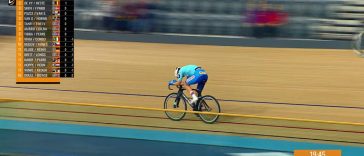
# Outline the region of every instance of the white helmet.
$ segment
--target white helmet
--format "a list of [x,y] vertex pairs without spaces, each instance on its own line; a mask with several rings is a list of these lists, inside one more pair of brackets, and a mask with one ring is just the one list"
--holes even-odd
[[180,67],[176,67],[175,72],[174,73],[176,78],[178,78],[179,72],[179,71],[181,68]]

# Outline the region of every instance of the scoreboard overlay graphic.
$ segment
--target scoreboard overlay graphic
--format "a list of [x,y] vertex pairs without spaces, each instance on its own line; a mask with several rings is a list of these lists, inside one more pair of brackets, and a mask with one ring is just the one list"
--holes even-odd
[[60,78],[70,78],[74,77],[74,20],[73,15],[74,4],[73,0],[17,0],[16,3],[16,83],[60,83]]

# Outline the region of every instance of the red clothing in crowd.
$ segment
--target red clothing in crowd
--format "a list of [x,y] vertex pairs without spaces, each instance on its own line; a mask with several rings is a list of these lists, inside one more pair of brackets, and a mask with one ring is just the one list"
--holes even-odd
[[287,22],[288,14],[280,11],[272,10],[265,11],[263,10],[256,10],[254,11],[249,13],[248,16],[252,16],[253,17],[248,17],[248,22],[255,24],[268,25],[281,25]]
[[272,10],[270,11],[266,11],[266,18],[267,24],[274,25],[279,25],[283,24],[287,22],[287,15],[288,17],[287,13],[282,12],[280,11]]

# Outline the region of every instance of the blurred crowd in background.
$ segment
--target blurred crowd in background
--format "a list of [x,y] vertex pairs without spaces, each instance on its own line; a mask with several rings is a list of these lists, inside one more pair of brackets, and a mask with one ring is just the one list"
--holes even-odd
[[96,2],[98,6],[102,7],[100,8],[101,12],[105,15],[103,15],[103,27],[107,30],[118,30],[122,31],[141,32],[149,32],[153,31],[153,20],[154,18],[152,10],[158,9],[158,5],[157,5],[156,1],[148,0],[101,0]]
[[[113,30],[128,31],[136,33],[147,32],[156,32],[160,31],[167,32],[170,30],[158,30],[158,28],[163,28],[168,29],[168,26],[157,25],[158,19],[164,19],[155,11],[161,10],[159,11],[172,9],[171,12],[176,8],[176,13],[201,13],[201,11],[195,10],[188,11],[191,4],[188,5],[189,2],[184,3],[177,0],[170,2],[163,3],[159,0],[102,0],[97,2],[98,6],[102,7],[101,11],[104,15],[103,20],[103,27],[107,30]],[[241,9],[236,12],[235,16],[242,21],[236,20],[237,24],[242,24],[236,28],[241,29],[245,26],[251,27],[251,33],[247,35],[259,38],[266,37],[275,37],[279,36],[280,28],[283,25],[287,23],[288,13],[283,10],[283,5],[275,4],[271,4],[266,0],[251,0],[239,2],[243,4]],[[210,4],[206,10],[206,18],[191,24],[191,26],[185,26],[188,27],[195,27],[201,22],[205,20],[210,16],[214,14],[218,15],[219,11],[214,12],[213,4]],[[171,33],[194,33],[193,30],[186,31],[182,30],[187,28],[177,28]],[[224,13],[229,14],[229,7],[225,4],[221,4],[226,7],[226,11],[221,11]],[[189,22],[191,19],[181,19],[180,22]],[[210,0],[208,3],[215,3],[219,1]],[[240,35],[239,31],[235,34],[229,34],[232,35]],[[199,1],[196,1],[195,6],[199,5]],[[206,26],[206,33],[208,33],[209,28]],[[225,35],[223,30],[222,34],[216,33],[219,35]],[[225,28],[230,29],[227,25]],[[210,34],[214,34],[214,32],[210,32]],[[170,3],[169,6],[165,3]],[[204,14],[199,15],[204,17]],[[210,19],[213,20],[220,20],[218,19]],[[221,27],[224,27],[223,22]],[[207,10],[211,8],[210,12]],[[227,0],[225,3],[229,3]],[[226,18],[232,18],[231,16]],[[221,20],[225,17],[221,17]],[[224,31],[228,32],[229,30]],[[175,6],[180,5],[182,6]]]
[[246,18],[246,23],[249,24],[252,29],[252,36],[259,38],[264,37],[275,37],[279,35],[279,28],[283,25],[287,23],[288,13],[283,10],[283,6],[279,4],[270,4],[266,1],[264,0],[256,1],[250,0],[252,1],[248,1],[247,7],[247,11],[242,14],[246,13],[245,14]]
[[[260,38],[271,37],[298,38],[341,39],[351,39],[353,35],[364,30],[364,0],[96,0],[92,1],[88,0],[75,0],[75,28],[100,30],[105,31],[115,31],[137,33],[163,33],[186,34],[218,35],[233,36],[244,36]],[[0,24],[15,24],[15,14],[12,10],[16,9],[3,4],[0,4]]]

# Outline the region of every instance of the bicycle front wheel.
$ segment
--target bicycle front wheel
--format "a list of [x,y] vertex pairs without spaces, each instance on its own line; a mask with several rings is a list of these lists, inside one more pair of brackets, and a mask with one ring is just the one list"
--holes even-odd
[[[171,93],[165,98],[164,105],[164,109],[177,110],[186,111],[187,109],[187,105],[185,100],[181,97],[180,97],[178,102],[177,100],[177,93]],[[181,112],[169,111],[165,111],[166,116],[172,120],[177,121],[183,119],[186,114],[186,112]]]
[[[198,110],[202,112],[220,113],[221,113],[221,110],[219,102],[212,96],[208,95],[202,97],[198,106],[199,106],[199,108]],[[199,117],[206,123],[213,123],[217,121],[219,117],[219,115],[213,114],[199,114]]]

